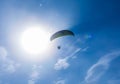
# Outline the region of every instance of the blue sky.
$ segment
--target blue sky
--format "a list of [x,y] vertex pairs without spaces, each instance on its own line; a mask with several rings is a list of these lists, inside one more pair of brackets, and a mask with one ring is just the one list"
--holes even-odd
[[[0,84],[120,84],[120,67],[119,69],[120,61],[120,9],[119,0],[0,0]],[[38,56],[39,57],[43,57],[48,56],[48,58],[41,60],[40,59],[32,61],[29,57],[34,55],[27,54],[21,47],[19,43],[19,37],[22,31],[26,29],[25,26],[30,26],[33,24],[40,24],[47,27],[43,29],[45,29],[52,34],[57,31],[65,29],[69,29],[75,33],[75,37],[66,37],[60,38],[50,44],[51,45],[46,53]],[[59,51],[56,47],[60,44],[62,48]],[[52,49],[52,51],[48,52]]]

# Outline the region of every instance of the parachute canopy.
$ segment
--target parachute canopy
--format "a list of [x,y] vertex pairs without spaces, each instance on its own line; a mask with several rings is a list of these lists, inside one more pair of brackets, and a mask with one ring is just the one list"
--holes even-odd
[[68,30],[63,30],[59,31],[53,34],[50,39],[51,41],[59,37],[71,35],[72,36],[74,36],[74,33],[72,31]]

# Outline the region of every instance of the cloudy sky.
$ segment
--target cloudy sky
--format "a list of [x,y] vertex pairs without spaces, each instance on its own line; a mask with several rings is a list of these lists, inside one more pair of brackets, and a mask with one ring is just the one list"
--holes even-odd
[[[120,66],[119,68],[120,62],[120,9],[119,0],[0,0],[0,84],[120,84]],[[73,31],[75,35],[74,37],[71,36],[61,37],[49,42],[48,44],[45,44],[45,41],[48,41],[52,34],[60,30],[63,30],[66,29]],[[30,29],[35,33],[31,33],[24,32]],[[44,34],[35,34],[42,31],[45,30]],[[61,46],[61,49],[57,49],[57,46]],[[43,52],[44,45],[46,47]],[[36,31],[35,29],[41,29]],[[42,38],[48,39],[46,40]]]

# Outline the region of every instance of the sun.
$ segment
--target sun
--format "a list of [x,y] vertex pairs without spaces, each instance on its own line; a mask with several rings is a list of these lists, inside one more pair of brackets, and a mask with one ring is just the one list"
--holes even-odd
[[21,40],[21,45],[22,47],[27,53],[37,55],[45,52],[49,44],[49,33],[44,30],[44,29],[37,27],[31,27],[33,28],[29,28],[23,31],[21,35],[21,39],[20,42]]

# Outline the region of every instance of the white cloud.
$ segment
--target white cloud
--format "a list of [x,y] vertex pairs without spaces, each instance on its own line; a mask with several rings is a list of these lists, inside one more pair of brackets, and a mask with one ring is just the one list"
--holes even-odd
[[37,71],[33,71],[30,76],[30,78],[34,80],[34,79],[38,79],[39,77],[39,72]]
[[33,65],[31,74],[29,76],[28,84],[36,84],[36,83],[40,76],[40,70],[42,67],[41,66]]
[[17,71],[17,70],[21,65],[18,63],[14,63],[16,62],[11,63],[9,62],[11,64],[9,64],[6,62],[4,62],[5,64],[2,65],[1,70],[1,71],[9,73],[13,73]]
[[67,69],[69,66],[69,62],[68,64],[67,59],[59,59],[57,63],[55,64],[54,69],[56,70]]
[[6,68],[5,66],[5,71],[9,72],[10,73],[14,73],[16,70],[14,65],[12,64],[8,65]]
[[111,61],[120,56],[120,51],[116,51],[118,52],[113,52],[106,55],[100,58],[97,63],[96,63],[92,66],[91,66],[87,72],[87,74],[85,78],[85,81],[88,83],[94,82],[98,80],[105,72],[109,67]]
[[10,73],[14,73],[20,66],[20,64],[15,62],[16,61],[11,60],[7,55],[8,55],[7,50],[3,47],[0,46],[0,58],[1,66],[0,71]]
[[70,65],[68,62],[69,59],[74,57],[76,53],[78,53],[81,49],[82,48],[77,48],[71,55],[62,59],[58,59],[57,63],[54,65],[54,69],[56,70],[67,69]]
[[58,80],[60,81],[56,81],[55,84],[65,84],[65,80]]

